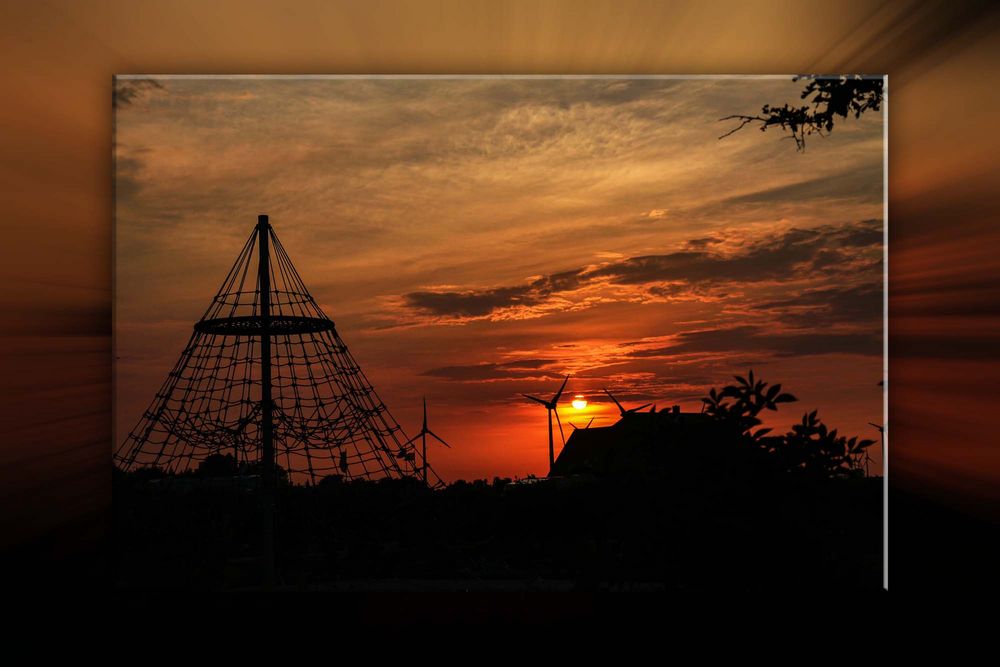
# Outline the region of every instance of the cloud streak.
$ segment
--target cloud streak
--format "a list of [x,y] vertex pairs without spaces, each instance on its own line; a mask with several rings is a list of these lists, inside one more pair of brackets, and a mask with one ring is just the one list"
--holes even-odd
[[[858,222],[805,229],[793,228],[759,238],[727,240],[699,238],[687,241],[685,249],[663,254],[634,257],[547,275],[526,284],[463,290],[419,291],[402,294],[401,302],[415,314],[430,316],[432,322],[451,323],[481,319],[532,318],[559,311],[558,306],[584,307],[620,300],[659,298],[708,300],[732,287],[769,281],[789,282],[833,275],[870,273],[877,268],[881,251],[881,220],[866,220]],[[825,307],[831,317],[868,312],[881,293],[870,287],[845,291],[819,287],[790,299],[760,304],[764,308],[792,310],[800,306],[817,311]],[[600,298],[585,299],[600,292]]]
[[828,354],[854,354],[872,356],[880,356],[882,349],[882,339],[879,332],[820,333],[816,332],[791,333],[779,332],[760,326],[740,326],[685,332],[678,334],[671,345],[630,351],[627,356],[645,358],[667,358],[682,354],[728,352],[765,352],[786,357]]

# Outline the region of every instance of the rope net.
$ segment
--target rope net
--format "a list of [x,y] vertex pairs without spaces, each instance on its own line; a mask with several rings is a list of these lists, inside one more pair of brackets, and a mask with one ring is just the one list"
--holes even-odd
[[[270,340],[273,442],[277,473],[292,483],[314,483],[331,474],[346,479],[421,477],[423,462],[420,451],[396,422],[329,319],[309,293],[279,239],[268,224],[269,317],[266,330]],[[116,464],[126,472],[153,467],[174,474],[195,470],[210,455],[231,455],[238,471],[259,471],[262,452],[261,396],[262,390],[261,342],[264,329],[261,305],[258,229],[254,229],[170,373],[143,415],[113,456]],[[443,483],[428,464],[427,483],[436,487]]]

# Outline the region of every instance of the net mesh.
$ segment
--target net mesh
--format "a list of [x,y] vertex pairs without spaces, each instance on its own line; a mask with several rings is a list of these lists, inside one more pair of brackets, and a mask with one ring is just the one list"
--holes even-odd
[[[396,422],[329,319],[310,294],[273,229],[268,224],[270,301],[269,332],[275,462],[292,483],[316,483],[328,474],[347,479],[422,476],[422,455]],[[114,453],[115,463],[127,472],[151,466],[175,474],[196,469],[210,455],[230,455],[241,471],[261,463],[262,328],[258,230],[254,229],[174,366],[141,419]],[[427,481],[434,487],[443,483],[428,464]]]

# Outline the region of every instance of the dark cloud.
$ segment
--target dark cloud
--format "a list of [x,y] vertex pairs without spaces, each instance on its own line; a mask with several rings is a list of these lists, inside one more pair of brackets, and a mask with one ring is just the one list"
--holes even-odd
[[686,332],[679,334],[674,344],[655,348],[634,350],[628,353],[629,357],[647,358],[692,353],[723,352],[768,352],[781,356],[806,356],[837,353],[882,356],[882,338],[876,333],[776,333],[761,326],[739,326],[735,327]]
[[[620,285],[649,285],[649,292],[659,296],[672,296],[687,292],[697,295],[704,287],[771,280],[789,280],[853,265],[860,249],[881,244],[881,220],[866,220],[844,225],[830,225],[809,229],[790,229],[771,238],[746,243],[735,252],[726,255],[699,249],[683,250],[667,254],[632,257],[593,269],[576,269],[548,275],[525,285],[456,292],[417,292],[404,295],[406,304],[433,315],[456,317],[482,317],[502,308],[518,305],[538,305],[554,294],[570,292],[601,280]],[[695,239],[696,246],[705,239]]]
[[599,277],[610,277],[614,283],[629,284],[637,284],[675,280],[699,281],[716,274],[719,267],[726,261],[702,251],[683,251],[664,255],[634,257],[599,268],[585,275],[590,278]]
[[164,89],[163,84],[155,80],[149,79],[130,79],[120,81],[116,80],[113,89],[113,97],[112,101],[114,110],[130,105],[132,103],[145,92],[154,89]]
[[531,287],[523,287],[504,287],[479,291],[449,292],[415,292],[404,295],[405,302],[410,306],[434,315],[445,316],[458,316],[473,317],[487,315],[496,310],[517,305],[535,305],[543,296]]
[[559,378],[558,373],[538,369],[552,361],[548,359],[528,359],[511,362],[452,366],[430,369],[419,374],[421,375],[456,381],[473,381],[507,379],[540,378]]
[[812,333],[775,335],[762,332],[758,338],[764,343],[764,349],[772,350],[780,356],[793,357],[826,354],[853,354],[877,357],[881,357],[883,352],[882,336],[877,333]]
[[142,168],[142,163],[138,158],[132,157],[116,157],[115,162],[115,177],[114,181],[115,197],[123,200],[131,198],[135,196],[140,192],[142,185],[142,181],[139,176]]
[[684,283],[671,283],[664,285],[655,285],[649,288],[650,293],[664,297],[676,296],[693,291],[692,287]]
[[690,248],[702,249],[707,246],[722,243],[724,239],[717,237],[706,237],[702,238],[691,239],[686,242],[686,246]]
[[882,221],[877,219],[869,219],[854,225],[845,226],[837,230],[833,236],[843,247],[861,247],[881,244],[883,241],[883,228]]
[[790,298],[757,304],[756,308],[763,310],[773,310],[781,321],[797,326],[828,326],[833,324],[881,320],[883,315],[883,288],[881,283],[868,283],[862,285],[842,288],[838,287],[807,290]]
[[546,358],[537,358],[535,359],[524,359],[503,363],[498,365],[499,368],[508,369],[536,369],[555,362],[555,360]]
[[584,274],[584,269],[576,269],[549,275],[536,280],[531,285],[532,288],[542,295],[547,295],[554,292],[567,291],[571,291],[578,288],[581,283],[581,278]]

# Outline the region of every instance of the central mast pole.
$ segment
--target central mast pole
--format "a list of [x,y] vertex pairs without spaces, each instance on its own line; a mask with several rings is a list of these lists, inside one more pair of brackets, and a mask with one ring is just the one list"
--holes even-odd
[[265,587],[273,586],[275,578],[274,545],[274,494],[275,478],[273,436],[273,411],[271,365],[270,316],[269,228],[268,215],[259,215],[257,228],[259,247],[258,286],[260,293],[260,310],[261,332],[260,344],[261,366],[261,398],[260,402],[261,422],[261,471],[263,510],[263,574]]
[[270,322],[269,224],[267,215],[258,215],[259,262],[258,271],[258,283],[260,292],[261,350],[261,397],[262,477],[265,491],[270,491],[274,485],[274,469],[272,396]]

